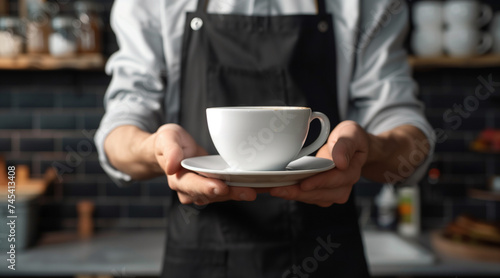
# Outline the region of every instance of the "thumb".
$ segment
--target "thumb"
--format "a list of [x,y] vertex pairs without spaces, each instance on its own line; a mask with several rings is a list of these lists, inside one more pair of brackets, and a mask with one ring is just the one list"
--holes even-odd
[[335,164],[335,167],[341,170],[345,170],[348,169],[352,158],[356,152],[355,143],[351,140],[347,138],[339,138],[333,147],[332,152],[332,158]]
[[167,175],[172,175],[178,172],[182,168],[180,164],[185,156],[184,151],[182,145],[182,141],[181,137],[177,131],[170,128],[162,128],[158,130],[156,142],[157,142],[156,151],[159,158],[163,163],[163,169]]
[[181,161],[185,158],[183,150],[180,146],[180,145],[173,143],[169,144],[168,144],[167,150],[164,152],[165,166],[165,171],[167,175],[172,175],[176,173],[182,169],[181,165]]
[[196,143],[194,139],[180,126],[172,124],[169,124],[162,127],[158,130],[159,136],[158,134],[159,153],[163,155],[164,166],[164,170],[167,175],[172,175],[183,169],[182,168],[181,163],[183,159],[195,156],[206,155],[206,151]]

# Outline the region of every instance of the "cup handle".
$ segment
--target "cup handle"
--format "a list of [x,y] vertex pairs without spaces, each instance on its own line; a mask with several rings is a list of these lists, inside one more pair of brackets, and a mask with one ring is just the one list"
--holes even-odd
[[299,153],[297,155],[293,160],[295,160],[302,157],[310,154],[318,149],[325,143],[329,136],[330,130],[330,122],[327,116],[324,114],[320,112],[313,112],[310,117],[309,124],[315,119],[319,120],[321,124],[321,131],[317,139],[312,143],[306,147],[301,149]]
[[481,27],[484,26],[490,22],[493,16],[493,12],[491,7],[489,5],[485,4],[483,4],[481,8],[481,16],[477,21],[477,26]]
[[481,42],[478,46],[477,51],[479,55],[485,54],[488,51],[492,48],[493,44],[493,40],[492,36],[488,33],[483,33]]

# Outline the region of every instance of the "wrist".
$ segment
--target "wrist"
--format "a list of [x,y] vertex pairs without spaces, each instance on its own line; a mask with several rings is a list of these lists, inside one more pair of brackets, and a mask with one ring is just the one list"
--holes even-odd
[[375,135],[368,133],[368,154],[367,159],[365,165],[368,165],[385,161],[390,157],[390,155],[396,147],[396,142],[387,136],[379,135]]

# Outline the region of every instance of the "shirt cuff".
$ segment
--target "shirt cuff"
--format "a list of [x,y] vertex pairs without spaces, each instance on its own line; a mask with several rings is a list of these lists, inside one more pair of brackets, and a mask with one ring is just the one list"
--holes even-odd
[[103,169],[113,181],[116,184],[120,186],[127,186],[133,183],[131,176],[118,170],[112,166],[105,152],[104,147],[104,142],[109,133],[119,126],[129,125],[133,125],[143,130],[148,130],[146,126],[142,122],[129,119],[108,121],[105,116],[102,121],[94,137],[94,141],[97,149],[100,164]]

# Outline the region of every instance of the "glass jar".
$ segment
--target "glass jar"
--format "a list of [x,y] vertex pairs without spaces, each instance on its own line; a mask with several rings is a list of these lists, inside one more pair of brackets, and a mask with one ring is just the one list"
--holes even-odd
[[79,31],[78,38],[78,49],[80,53],[100,53],[102,45],[101,41],[102,25],[102,21],[98,14],[98,7],[95,3],[82,1],[77,1],[74,6],[77,16],[81,23],[81,27]]
[[23,47],[23,38],[21,21],[19,18],[6,16],[7,17],[0,17],[0,57],[14,57],[22,53]]
[[34,54],[43,54],[48,53],[48,44],[49,46],[48,38],[51,32],[50,16],[48,14],[45,10],[43,4],[34,2],[33,3],[29,2],[28,9],[28,16],[26,26],[26,47],[27,53]]
[[73,55],[77,53],[77,33],[79,22],[75,18],[68,16],[58,16],[53,18],[52,23],[52,27],[53,31],[49,38],[49,46],[50,54],[54,56],[69,56]]

